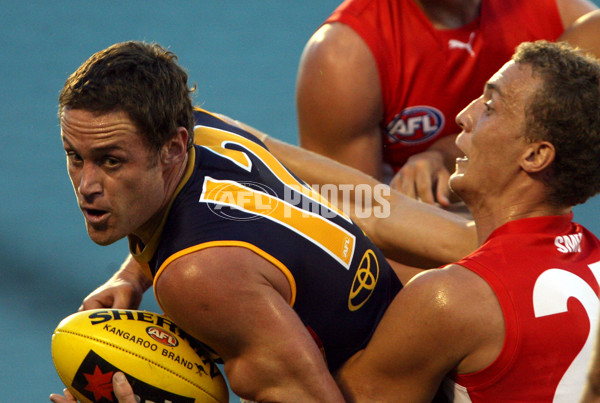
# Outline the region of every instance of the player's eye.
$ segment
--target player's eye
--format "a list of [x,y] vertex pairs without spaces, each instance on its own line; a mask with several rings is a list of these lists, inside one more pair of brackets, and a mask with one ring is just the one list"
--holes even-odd
[[82,162],[83,161],[81,157],[79,155],[72,151],[66,151],[66,154],[68,162],[72,164],[78,164]]
[[492,111],[493,111],[493,109],[490,104],[491,102],[491,100],[490,100],[486,102],[485,101],[484,105],[486,109],[487,114],[488,113]]
[[109,156],[102,158],[102,165],[110,169],[114,169],[120,166],[122,162],[120,159],[113,157]]

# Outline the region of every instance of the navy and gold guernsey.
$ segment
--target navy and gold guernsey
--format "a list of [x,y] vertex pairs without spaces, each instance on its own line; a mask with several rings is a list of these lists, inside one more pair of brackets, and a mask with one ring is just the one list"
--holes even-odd
[[365,346],[387,307],[402,285],[381,253],[353,222],[285,168],[255,136],[203,110],[195,110],[195,145],[189,152],[188,166],[160,228],[147,245],[141,245],[138,239],[130,237],[130,249],[136,260],[148,264],[155,281],[171,262],[184,255],[215,246],[234,246],[248,248],[280,269],[287,278],[292,292],[291,305],[323,350],[330,370],[335,370],[354,353]]

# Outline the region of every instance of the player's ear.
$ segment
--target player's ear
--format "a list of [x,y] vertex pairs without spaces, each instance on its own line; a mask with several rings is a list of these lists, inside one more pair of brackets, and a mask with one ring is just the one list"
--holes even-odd
[[189,135],[187,129],[183,127],[178,127],[174,136],[165,143],[161,149],[160,157],[163,164],[171,164],[179,161],[184,158],[187,151],[187,146]]
[[547,168],[554,160],[556,152],[554,147],[550,142],[544,141],[539,141],[528,144],[521,160],[521,166],[526,172],[533,173],[540,172]]

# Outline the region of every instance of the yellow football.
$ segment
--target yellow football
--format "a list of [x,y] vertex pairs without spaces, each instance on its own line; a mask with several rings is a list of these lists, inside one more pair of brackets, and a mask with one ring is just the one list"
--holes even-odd
[[228,390],[225,380],[209,354],[198,341],[189,336],[166,317],[152,312],[135,310],[98,309],[74,313],[60,322],[53,334],[51,348],[54,365],[62,381],[80,402],[116,402],[112,390],[112,375],[118,370],[125,374],[140,402],[228,403]]

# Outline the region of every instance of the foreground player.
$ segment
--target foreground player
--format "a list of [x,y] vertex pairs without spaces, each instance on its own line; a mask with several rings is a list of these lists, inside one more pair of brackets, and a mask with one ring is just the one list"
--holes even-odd
[[383,256],[352,221],[285,169],[253,135],[205,111],[192,109],[186,74],[175,62],[175,55],[156,45],[132,42],[117,44],[92,56],[68,79],[60,95],[59,117],[68,170],[91,240],[103,246],[128,236],[132,258],[105,284],[84,301],[83,309],[104,307],[119,308],[138,308],[143,292],[152,285],[163,311],[187,332],[213,347],[225,362],[225,372],[232,390],[241,397],[259,401],[343,401],[331,374],[354,353],[365,346],[382,314],[402,285]]

